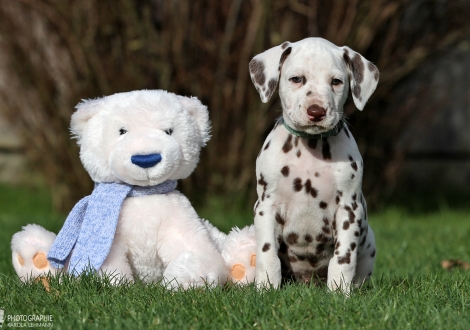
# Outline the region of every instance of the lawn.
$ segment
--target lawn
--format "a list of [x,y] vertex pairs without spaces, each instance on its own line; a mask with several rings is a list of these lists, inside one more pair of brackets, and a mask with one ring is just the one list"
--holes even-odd
[[[372,280],[347,299],[341,295],[328,292],[325,288],[297,284],[289,285],[280,290],[257,291],[253,286],[179,292],[166,291],[157,284],[147,286],[141,283],[112,287],[107,281],[93,276],[84,277],[80,281],[68,278],[52,279],[49,293],[40,283],[23,284],[14,276],[9,246],[12,234],[28,223],[38,223],[53,231],[60,229],[64,217],[53,212],[50,198],[45,190],[4,187],[0,186],[0,309],[5,311],[4,327],[8,327],[8,315],[52,315],[52,325],[58,329],[106,328],[119,329],[156,328],[189,329],[391,329],[470,329],[470,271],[455,269],[449,271],[442,269],[440,262],[445,259],[459,259],[470,261],[470,210],[455,210],[443,208],[430,214],[410,212],[391,207],[381,212],[370,214],[370,222],[376,235],[378,253],[375,272]],[[198,208],[199,214],[226,231],[233,225],[241,226],[252,222],[251,205],[240,209],[228,208],[214,199],[208,205]]]

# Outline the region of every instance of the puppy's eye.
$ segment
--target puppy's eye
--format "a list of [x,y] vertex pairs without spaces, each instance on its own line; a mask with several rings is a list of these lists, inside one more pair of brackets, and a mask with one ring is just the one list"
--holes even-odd
[[171,136],[173,132],[173,129],[171,128],[167,129],[165,131],[166,134]]
[[331,84],[334,85],[338,85],[342,84],[342,81],[338,79],[334,78],[333,77]]
[[292,77],[288,80],[294,83],[301,83],[303,79],[302,78],[302,77],[301,77],[296,76]]
[[121,128],[119,131],[120,135],[122,135],[128,132],[127,131],[125,128]]

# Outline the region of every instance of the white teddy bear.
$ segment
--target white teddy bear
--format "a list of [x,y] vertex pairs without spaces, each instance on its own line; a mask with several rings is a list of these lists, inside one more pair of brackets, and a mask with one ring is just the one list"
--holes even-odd
[[160,90],[144,90],[117,94],[79,103],[71,121],[71,130],[80,147],[80,158],[85,168],[95,183],[94,191],[75,205],[57,236],[38,225],[28,225],[13,236],[11,245],[13,264],[18,276],[23,280],[65,270],[77,275],[93,269],[112,274],[115,284],[123,277],[131,281],[137,277],[147,282],[163,280],[171,287],[181,286],[187,288],[192,286],[223,285],[228,280],[250,282],[254,281],[255,249],[254,228],[234,229],[228,236],[220,232],[208,222],[200,219],[187,198],[176,189],[176,180],[188,177],[198,164],[200,150],[210,138],[210,125],[207,108],[196,98],[183,97]]

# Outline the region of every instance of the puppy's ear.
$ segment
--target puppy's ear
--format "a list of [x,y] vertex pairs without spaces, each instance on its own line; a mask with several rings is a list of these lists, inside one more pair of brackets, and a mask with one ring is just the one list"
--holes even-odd
[[271,98],[277,86],[279,80],[280,72],[283,63],[292,51],[291,43],[287,41],[280,45],[269,49],[262,53],[255,56],[249,63],[249,70],[252,81],[260,95],[262,102],[265,103]]
[[359,110],[363,110],[366,103],[376,88],[379,80],[379,71],[377,67],[362,56],[345,45],[343,48],[343,58],[348,68],[349,72],[351,92],[352,92],[354,103]]
[[83,100],[75,107],[76,109],[71,118],[70,130],[73,137],[77,139],[77,143],[80,143],[81,138],[84,130],[87,123],[99,110],[102,106],[103,101],[102,97],[97,99],[87,100]]
[[194,119],[198,127],[199,132],[201,137],[201,143],[204,147],[211,137],[210,134],[211,127],[208,110],[206,106],[202,104],[197,97],[187,97],[178,95],[178,100]]

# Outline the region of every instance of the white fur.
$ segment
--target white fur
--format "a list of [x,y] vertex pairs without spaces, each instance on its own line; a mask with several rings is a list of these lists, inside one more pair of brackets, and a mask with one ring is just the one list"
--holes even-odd
[[[258,201],[255,207],[255,218],[257,254],[256,283],[261,286],[271,284],[277,287],[281,284],[281,259],[291,267],[291,274],[299,281],[309,281],[312,275],[327,273],[327,284],[332,291],[340,287],[348,294],[351,282],[359,286],[372,274],[375,257],[375,245],[373,232],[367,225],[366,203],[362,195],[362,159],[355,141],[346,126],[337,135],[313,141],[291,135],[283,125],[281,119],[266,139],[256,163],[256,172],[258,183]],[[250,74],[263,102],[267,102],[273,93],[273,88],[279,83],[279,94],[282,105],[283,120],[293,129],[311,134],[317,134],[329,131],[342,119],[344,106],[350,87],[356,91],[353,96],[356,106],[361,110],[376,87],[378,80],[378,70],[374,65],[347,47],[339,47],[322,38],[308,38],[295,43],[288,42],[270,49],[254,57],[250,65]],[[313,105],[327,110],[324,118],[319,121],[310,120],[307,109]],[[282,252],[282,242],[287,244],[286,253]],[[293,77],[303,77],[300,83],[294,81]],[[327,242],[321,243],[321,234],[325,235]],[[341,84],[333,84],[333,79],[338,79]]]
[[[246,284],[254,282],[255,278],[256,244],[255,230],[254,225],[248,226],[241,229],[235,227],[230,231],[228,235],[220,231],[205,219],[204,223],[210,233],[212,238],[216,244],[225,261],[227,272],[231,273],[230,279],[233,283],[242,284]],[[239,269],[239,273],[235,273],[235,269]]]
[[[78,105],[71,122],[71,130],[78,141],[82,163],[95,182],[121,182],[142,186],[155,185],[170,179],[176,180],[186,178],[198,164],[200,149],[208,142],[210,126],[207,109],[195,98],[187,98],[159,90],[145,90],[117,94],[94,100],[84,101]],[[132,280],[137,277],[147,282],[163,280],[171,287],[181,286],[187,288],[192,286],[223,285],[229,277],[224,260],[210,234],[186,197],[177,190],[166,194],[127,198],[123,203],[114,240],[109,254],[101,267],[101,271]],[[12,241],[13,261],[17,274],[26,279],[29,273],[37,277],[40,273],[30,263],[33,254],[40,250],[47,254],[55,235],[36,225],[28,225],[22,232],[15,234]],[[162,161],[151,168],[141,168],[131,162],[131,155],[144,155],[161,153]],[[24,266],[19,265],[18,254],[26,261]],[[172,129],[172,135],[167,134],[168,129]]]

